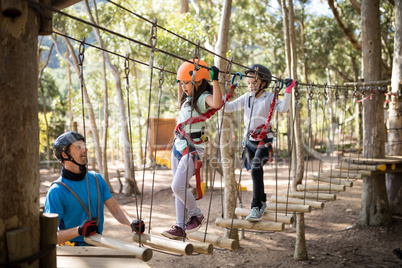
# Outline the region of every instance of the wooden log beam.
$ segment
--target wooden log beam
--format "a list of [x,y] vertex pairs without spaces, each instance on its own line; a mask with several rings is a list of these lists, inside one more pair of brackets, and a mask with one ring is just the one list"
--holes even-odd
[[153,254],[152,250],[144,247],[140,247],[131,243],[129,243],[110,237],[105,236],[98,234],[94,234],[94,235],[86,237],[84,237],[84,241],[89,244],[96,246],[112,248],[112,249],[116,249],[132,253],[136,256],[136,258],[140,259],[146,262],[150,260],[151,260]]
[[336,199],[336,195],[334,194],[315,193],[302,192],[288,192],[290,193],[285,193],[285,196],[289,196],[290,197],[317,200],[335,201]]
[[390,157],[380,158],[369,158],[355,157],[345,158],[344,161],[347,162],[351,162],[359,164],[379,165],[384,164],[397,164],[402,163],[402,159],[400,158],[393,157],[389,156]]
[[277,196],[273,195],[272,197],[271,195],[271,202],[275,202],[282,203],[307,205],[311,206],[311,208],[322,209],[324,208],[324,204],[323,202],[315,201],[310,200],[293,198],[282,196]]
[[[294,222],[294,216],[281,214],[275,213],[269,211],[265,211],[263,215],[262,214],[262,219],[265,220],[269,221],[280,222],[288,224],[293,224]],[[245,208],[241,208],[237,207],[235,210],[235,214],[241,216],[248,216],[250,213],[250,209]]]
[[348,177],[352,179],[362,179],[363,175],[361,174],[354,173],[354,171],[352,172],[348,172],[348,170],[342,170],[342,173],[341,170],[331,170],[333,171],[328,171],[320,173],[320,176],[323,176],[333,178],[348,178]]
[[[360,174],[362,176],[371,176],[373,171],[365,170],[357,170],[349,169],[349,171],[345,165],[343,166],[342,167],[342,173],[349,174],[349,175],[354,174]],[[339,169],[334,169],[332,170],[340,173],[341,170]]]
[[[191,255],[194,251],[194,246],[190,243],[184,242],[177,240],[165,239],[161,237],[153,236],[146,234],[141,234],[141,243],[148,246],[158,249],[170,252],[188,256]],[[139,243],[139,235],[134,233],[133,237],[133,241]]]
[[374,171],[380,170],[382,171],[385,171],[387,167],[386,164],[376,165],[366,165],[362,164],[357,165],[353,164],[345,164],[343,165],[337,165],[333,166],[337,169],[340,168],[354,170]]
[[313,175],[309,175],[308,178],[312,180],[317,181],[324,182],[337,185],[343,185],[347,187],[353,187],[353,183],[354,182],[343,179],[334,178],[323,176]]
[[311,212],[311,206],[307,205],[291,204],[283,204],[271,203],[267,203],[267,210],[271,211],[290,212],[303,212],[307,213]]
[[245,220],[235,219],[233,221],[233,226],[232,223],[232,219],[229,219],[217,218],[215,222],[218,227],[223,227],[230,228],[232,227],[238,229],[249,229],[254,230],[269,231],[273,231],[280,232],[284,231],[284,223],[282,223],[266,221],[250,222]]
[[[239,241],[234,239],[231,239],[212,234],[206,234],[205,241],[206,242],[218,247],[227,249],[232,250],[237,250],[239,247]],[[188,233],[187,236],[190,240],[191,239],[198,241],[203,242],[205,234],[202,232],[194,232],[192,233]]]
[[61,10],[77,3],[83,1],[81,0],[53,0],[52,3],[52,7],[58,10]]
[[343,185],[331,185],[325,184],[315,185],[317,184],[311,185],[299,185],[301,184],[297,185],[297,191],[345,191],[346,189],[347,188]]

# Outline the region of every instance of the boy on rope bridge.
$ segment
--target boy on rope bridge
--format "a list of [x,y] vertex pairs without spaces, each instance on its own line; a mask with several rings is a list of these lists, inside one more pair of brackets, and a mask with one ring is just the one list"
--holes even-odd
[[251,174],[253,182],[253,199],[251,203],[251,212],[245,219],[249,221],[260,221],[266,208],[266,195],[264,191],[263,168],[264,164],[269,161],[272,162],[273,149],[272,144],[274,134],[270,126],[270,122],[275,108],[280,112],[284,113],[288,111],[291,99],[291,91],[295,84],[294,80],[289,78],[285,79],[286,89],[283,100],[276,103],[276,92],[266,92],[265,89],[270,85],[272,77],[270,70],[265,66],[258,64],[252,64],[246,71],[248,87],[249,91],[233,101],[225,105],[224,111],[229,113],[237,110],[244,109],[244,123],[243,158],[244,164],[247,170],[251,170]]
[[[162,231],[162,235],[172,239],[180,239],[186,236],[186,233],[198,231],[205,219],[200,209],[197,204],[194,196],[188,188],[187,180],[196,174],[196,179],[198,199],[202,198],[202,193],[200,183],[200,169],[202,165],[202,158],[204,154],[204,143],[207,139],[204,134],[205,121],[210,117],[222,106],[222,95],[218,80],[220,70],[216,67],[208,68],[208,65],[202,60],[196,59],[189,62],[184,62],[177,71],[178,89],[178,101],[180,106],[180,110],[177,120],[177,125],[175,129],[175,137],[171,157],[173,179],[171,187],[175,196],[176,218],[176,224],[170,230]],[[208,81],[212,79],[212,87]],[[209,73],[210,68],[213,71]]]
[[57,234],[57,243],[73,246],[83,246],[90,245],[84,242],[84,237],[90,236],[96,233],[102,234],[104,219],[104,204],[117,221],[124,225],[130,226],[132,231],[143,232],[145,227],[144,222],[136,220],[132,221],[117,203],[110,193],[107,185],[101,175],[94,172],[87,172],[87,151],[85,139],[82,135],[74,131],[70,131],[59,136],[54,143],[54,153],[56,157],[62,164],[61,176],[55,181],[52,184],[48,191],[45,203],[45,213],[58,213],[59,224]]

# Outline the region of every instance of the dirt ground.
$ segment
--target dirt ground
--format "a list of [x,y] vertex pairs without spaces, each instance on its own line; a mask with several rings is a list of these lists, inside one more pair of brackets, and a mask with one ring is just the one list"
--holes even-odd
[[[305,229],[308,260],[304,261],[295,261],[293,257],[295,246],[295,239],[296,231],[294,227],[285,224],[285,232],[268,232],[246,231],[240,242],[240,248],[234,252],[225,249],[215,248],[211,255],[194,254],[190,256],[180,256],[154,251],[152,259],[147,264],[152,267],[293,267],[402,267],[402,260],[392,253],[393,249],[402,248],[402,217],[394,217],[392,225],[387,227],[354,227],[360,212],[361,200],[362,180],[355,180],[352,188],[347,188],[346,192],[337,193],[337,201],[326,202],[323,210],[313,209],[311,213],[305,213]],[[158,235],[175,224],[175,217],[174,200],[170,186],[172,179],[171,171],[165,168],[158,168],[153,176],[153,170],[141,171],[136,171],[136,178],[140,188],[145,193],[137,198],[120,193],[112,194],[118,203],[135,219],[140,212],[146,224],[146,233],[148,233],[150,214],[152,203],[151,228],[151,235]],[[222,216],[220,177],[217,173],[213,192],[209,187],[203,199],[198,201],[204,215],[208,215],[209,206],[208,233],[224,236],[224,230],[215,225],[215,219]],[[106,211],[106,219],[103,234],[121,239],[128,242],[132,242],[132,234],[128,227],[123,227]],[[243,201],[242,206],[249,208],[252,196],[252,183],[249,172],[242,170],[241,185],[247,187],[247,191],[242,192],[241,197]],[[268,197],[275,194],[276,189],[275,176],[275,169],[271,166],[265,166],[265,191]],[[60,173],[57,169],[41,169],[41,192],[45,192],[50,182],[56,179]],[[278,193],[285,193],[288,183],[288,167],[284,166],[278,172]],[[124,170],[122,165],[109,167],[111,182],[116,192],[119,190],[116,169]],[[41,193],[41,202],[44,202],[45,195]],[[152,195],[152,184],[154,176],[154,189]],[[205,225],[200,230],[205,231]],[[190,183],[195,183],[193,178]]]

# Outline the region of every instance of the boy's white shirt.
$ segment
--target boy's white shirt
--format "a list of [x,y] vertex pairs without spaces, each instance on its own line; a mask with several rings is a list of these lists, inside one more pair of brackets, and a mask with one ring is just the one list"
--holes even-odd
[[[226,103],[224,111],[230,113],[244,108],[244,137],[248,136],[247,135],[247,130],[254,130],[257,127],[265,123],[269,114],[272,102],[275,94],[272,92],[268,92],[264,91],[259,98],[254,98],[251,92],[247,92],[232,102]],[[290,106],[291,94],[285,93],[283,98],[275,104],[275,109],[282,113],[287,112]],[[249,129],[248,129],[250,118],[251,112],[253,108],[251,121]],[[274,137],[270,132],[268,138]],[[255,141],[250,135],[249,140]],[[250,106],[249,103],[249,98],[250,100]]]

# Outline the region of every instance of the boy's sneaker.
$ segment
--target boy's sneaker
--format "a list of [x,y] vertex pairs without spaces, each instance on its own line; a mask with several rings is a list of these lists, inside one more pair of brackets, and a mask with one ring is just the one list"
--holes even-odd
[[202,215],[198,217],[196,216],[192,216],[188,221],[186,227],[186,232],[189,233],[195,232],[199,230],[201,228],[202,224],[205,220],[204,216]]
[[[170,230],[164,231],[160,234],[171,239],[174,239],[179,240],[183,238],[183,229],[180,227],[176,225],[174,225]],[[184,237],[186,237],[186,234],[184,234]]]
[[246,218],[247,221],[260,221],[262,218],[260,211],[261,210],[257,207],[253,207],[250,213]]
[[262,202],[262,207],[261,207],[260,211],[261,217],[263,215],[267,207],[267,206],[266,202],[262,201],[261,204]]

